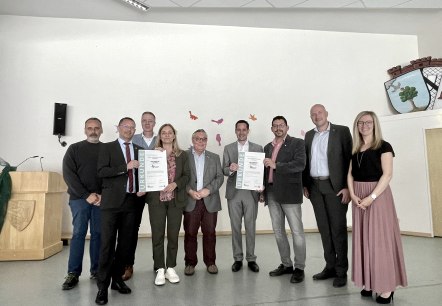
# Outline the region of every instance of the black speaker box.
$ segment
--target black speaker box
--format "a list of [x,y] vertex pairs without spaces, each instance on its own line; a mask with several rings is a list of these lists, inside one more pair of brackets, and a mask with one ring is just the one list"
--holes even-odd
[[66,119],[67,104],[61,103],[55,103],[54,106],[54,116],[53,131],[53,135],[65,135]]

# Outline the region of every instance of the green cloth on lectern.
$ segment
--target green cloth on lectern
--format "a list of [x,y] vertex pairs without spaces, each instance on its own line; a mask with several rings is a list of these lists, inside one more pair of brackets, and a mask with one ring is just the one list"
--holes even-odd
[[3,170],[0,174],[0,234],[2,229],[6,215],[8,206],[8,202],[10,198],[11,194],[12,183],[11,178],[9,173],[10,169],[11,168],[9,164],[6,164],[5,168]]

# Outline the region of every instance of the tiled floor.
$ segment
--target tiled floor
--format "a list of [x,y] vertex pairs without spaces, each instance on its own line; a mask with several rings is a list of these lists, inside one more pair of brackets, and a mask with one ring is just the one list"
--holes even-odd
[[[219,275],[211,275],[207,273],[203,264],[197,265],[195,276],[183,276],[184,263],[181,259],[176,269],[182,279],[177,285],[168,283],[161,287],[155,286],[151,248],[151,239],[141,238],[138,246],[134,277],[126,283],[132,288],[132,294],[122,295],[115,291],[109,290],[109,305],[375,305],[374,299],[362,298],[359,293],[360,289],[354,286],[350,280],[346,287],[337,289],[332,287],[332,280],[312,281],[312,275],[321,271],[324,265],[319,234],[311,233],[307,235],[307,253],[306,278],[303,283],[293,284],[289,283],[290,275],[278,277],[269,277],[268,272],[278,266],[280,261],[273,235],[258,235],[256,245],[257,261],[262,271],[254,273],[246,268],[234,274],[231,270],[232,260],[230,236],[217,237],[217,264],[219,268]],[[65,246],[62,252],[43,261],[0,262],[0,305],[48,305],[52,306],[69,305],[93,305],[97,291],[95,281],[89,280],[89,261],[86,255],[84,262],[84,272],[77,287],[68,291],[60,290],[66,274],[69,246]],[[409,286],[396,290],[394,305],[442,305],[442,238],[424,238],[403,236],[404,249]],[[183,259],[183,241],[181,237],[178,258]]]

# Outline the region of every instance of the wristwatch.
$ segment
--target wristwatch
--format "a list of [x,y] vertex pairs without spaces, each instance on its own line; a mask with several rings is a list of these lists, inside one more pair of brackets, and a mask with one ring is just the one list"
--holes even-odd
[[377,197],[378,196],[374,193],[373,192],[370,196],[373,200],[374,201]]

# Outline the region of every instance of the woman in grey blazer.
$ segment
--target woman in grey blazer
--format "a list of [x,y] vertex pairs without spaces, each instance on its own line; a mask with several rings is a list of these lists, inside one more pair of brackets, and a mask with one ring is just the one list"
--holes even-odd
[[[160,127],[156,145],[156,149],[166,151],[167,155],[168,179],[168,185],[161,191],[151,192],[147,193],[147,199],[152,236],[152,244],[154,263],[154,268],[157,273],[155,281],[155,285],[164,285],[167,278],[172,284],[180,281],[179,277],[174,269],[176,265],[176,259],[178,247],[178,237],[183,215],[183,210],[187,202],[186,184],[188,183],[190,176],[190,171],[188,161],[188,155],[179,148],[176,137],[176,129],[170,124],[165,124]],[[167,221],[167,252],[165,261],[164,246],[166,219]]]

